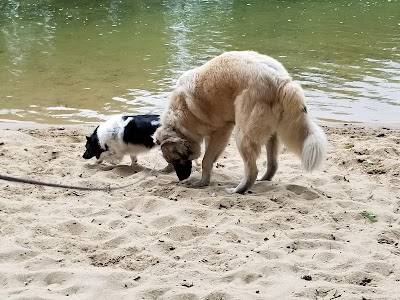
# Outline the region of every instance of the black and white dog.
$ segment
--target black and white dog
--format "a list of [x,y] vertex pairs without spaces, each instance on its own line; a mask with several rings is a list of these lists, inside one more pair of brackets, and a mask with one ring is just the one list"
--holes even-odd
[[[111,118],[98,126],[91,135],[86,137],[86,150],[82,158],[89,159],[96,157],[98,163],[105,161],[113,164],[117,164],[122,160],[125,155],[130,155],[132,167],[136,164],[137,159],[137,155],[147,152],[155,146],[152,135],[160,125],[160,115],[118,115]],[[172,170],[172,166],[168,166],[163,171],[168,171]]]

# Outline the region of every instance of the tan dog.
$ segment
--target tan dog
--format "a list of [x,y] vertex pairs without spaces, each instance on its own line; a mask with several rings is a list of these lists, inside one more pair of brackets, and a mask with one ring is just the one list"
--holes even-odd
[[200,67],[185,72],[179,79],[171,97],[170,103],[161,117],[161,125],[154,134],[155,142],[160,144],[164,158],[173,165],[180,180],[188,178],[191,172],[191,161],[201,155],[201,143],[205,140],[206,147],[202,163],[202,178],[193,186],[204,186],[209,185],[213,165],[228,143],[233,128],[235,127],[235,138],[238,149],[244,162],[245,176],[237,187],[226,191],[230,192],[243,193],[253,185],[258,173],[256,161],[259,156],[262,145],[266,145],[268,166],[266,172],[259,180],[271,180],[279,166],[277,161],[281,140],[293,152],[300,156],[304,168],[308,171],[312,171],[320,165],[326,153],[327,141],[322,129],[312,120],[307,111],[302,87],[294,82],[282,65],[272,58],[252,51],[236,51],[223,53]]

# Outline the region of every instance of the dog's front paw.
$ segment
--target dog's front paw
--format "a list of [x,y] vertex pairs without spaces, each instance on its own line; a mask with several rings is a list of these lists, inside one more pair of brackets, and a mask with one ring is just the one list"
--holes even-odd
[[199,187],[209,186],[210,184],[210,182],[208,181],[200,180],[198,181],[197,181],[193,183],[192,182],[192,187],[198,188]]
[[201,179],[199,180],[194,182],[190,182],[187,180],[181,181],[181,183],[182,183],[188,187],[193,188],[200,188],[211,185],[210,184],[210,181],[201,180]]

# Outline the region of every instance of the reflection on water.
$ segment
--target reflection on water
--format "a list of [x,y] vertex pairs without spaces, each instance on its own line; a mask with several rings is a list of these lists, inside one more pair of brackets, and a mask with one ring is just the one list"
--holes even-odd
[[276,57],[286,66],[295,79],[304,86],[311,110],[317,118],[351,121],[399,122],[400,108],[400,34],[400,2],[395,0],[380,2],[356,1],[305,1],[181,0],[87,0],[37,0],[34,4],[26,0],[0,1],[0,119],[52,123],[95,122],[117,113],[160,113],[165,106],[174,83],[181,73],[225,51],[232,50],[255,50]]
[[[316,87],[307,89],[307,96],[313,100],[312,105],[314,110],[319,110],[318,117],[330,119],[332,115],[338,115],[336,119],[363,121],[394,122],[399,122],[399,112],[400,100],[399,96],[400,86],[400,64],[392,61],[382,61],[365,59],[363,69],[359,66],[339,66],[330,64],[326,65],[322,70],[317,68],[309,68],[309,71],[300,73],[301,80],[305,86]],[[346,77],[339,77],[335,75],[335,71],[339,68],[343,70],[347,70],[348,74]]]
[[[32,58],[34,52],[38,52],[42,55],[50,55],[54,48],[52,41],[55,29],[55,25],[52,21],[53,13],[46,8],[35,4],[27,4],[27,8],[22,8],[19,0],[9,0],[3,5],[1,17],[5,19],[1,27],[1,32],[3,36],[5,51],[9,56],[10,64],[6,67],[11,74],[17,77],[21,74],[28,60]],[[34,16],[35,22],[30,21]]]
[[182,72],[207,61],[210,57],[216,56],[225,50],[229,50],[231,37],[227,31],[228,27],[231,27],[231,18],[233,1],[208,1],[203,2],[196,0],[182,1],[165,1],[166,7],[164,14],[166,38],[166,42],[170,55],[167,68],[171,72],[170,77],[175,78],[181,74]]

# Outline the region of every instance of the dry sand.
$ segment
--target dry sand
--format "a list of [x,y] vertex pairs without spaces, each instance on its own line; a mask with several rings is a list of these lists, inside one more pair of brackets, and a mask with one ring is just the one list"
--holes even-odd
[[[273,181],[258,183],[245,195],[229,195],[223,190],[238,183],[242,175],[243,165],[234,144],[230,144],[215,168],[211,186],[203,189],[191,189],[178,184],[175,175],[154,174],[126,189],[110,192],[87,192],[43,187],[0,181],[0,299],[219,299],[400,299],[400,131],[393,127],[325,126],[330,143],[329,153],[324,168],[309,175],[301,169],[299,160],[285,150],[279,159],[280,167]],[[145,176],[156,162],[158,170],[165,166],[157,150],[138,158],[144,170],[132,169],[127,157],[123,165],[113,167],[83,160],[84,136],[93,130],[93,126],[70,127],[14,128],[7,130],[4,124],[0,132],[0,157],[1,173],[51,182],[96,187],[123,185]],[[378,222],[372,222],[360,214],[365,211],[375,215]],[[259,161],[260,172],[265,171],[265,152]],[[191,177],[198,178],[200,173],[196,171]]]

